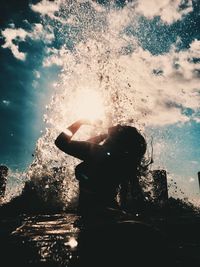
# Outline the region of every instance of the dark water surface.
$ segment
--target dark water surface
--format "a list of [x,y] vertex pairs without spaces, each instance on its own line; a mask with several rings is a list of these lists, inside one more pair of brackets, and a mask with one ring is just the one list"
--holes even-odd
[[200,215],[196,214],[187,214],[164,216],[160,216],[156,215],[152,216],[139,214],[132,215],[116,214],[106,218],[101,216],[88,219],[85,221],[79,216],[75,214],[60,213],[58,214],[44,214],[27,216],[23,215],[12,217],[5,217],[0,219],[0,226],[1,266],[63,266],[134,266],[200,266]]

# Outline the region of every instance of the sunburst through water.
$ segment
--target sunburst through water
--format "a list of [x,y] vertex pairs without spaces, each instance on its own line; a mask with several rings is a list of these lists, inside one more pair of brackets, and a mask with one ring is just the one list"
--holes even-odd
[[[172,45],[168,53],[154,54],[142,47],[139,36],[148,31],[141,24],[141,6],[131,1],[121,8],[112,1],[104,6],[96,1],[71,1],[58,0],[51,3],[48,10],[44,9],[45,1],[30,6],[33,11],[41,15],[42,25],[44,36],[48,37],[53,34],[56,42],[60,44],[55,48],[48,47],[42,64],[47,68],[53,64],[59,66],[61,70],[53,92],[52,99],[48,106],[44,119],[46,126],[46,130],[42,137],[37,141],[34,160],[27,170],[27,177],[38,185],[44,197],[50,201],[50,206],[55,199],[47,196],[52,194],[52,190],[61,190],[55,197],[57,202],[61,201],[66,206],[74,205],[78,190],[78,185],[74,177],[74,167],[78,161],[58,151],[54,144],[54,140],[58,133],[65,130],[69,124],[78,119],[84,117],[92,120],[97,119],[102,120],[102,126],[97,128],[89,126],[85,127],[78,133],[77,138],[85,139],[104,130],[108,127],[117,123],[126,124],[138,127],[143,134],[149,129],[166,125],[183,124],[191,120],[197,121],[200,96],[198,92],[198,78],[194,73],[195,66],[187,59],[198,57],[198,51],[197,41],[193,42],[187,51],[177,51],[178,42]],[[156,166],[166,167],[159,148],[166,146],[166,141],[169,137],[165,140],[155,141],[155,154],[158,162]],[[193,110],[192,119],[183,111],[185,107]],[[52,189],[52,182],[56,180],[63,185]],[[158,130],[158,136],[162,136],[162,130]],[[180,64],[179,68],[174,68],[174,64]],[[169,158],[174,153],[170,151]]]

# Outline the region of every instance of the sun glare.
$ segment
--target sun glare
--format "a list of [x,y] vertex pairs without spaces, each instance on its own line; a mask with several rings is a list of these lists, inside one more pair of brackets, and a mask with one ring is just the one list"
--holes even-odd
[[74,115],[77,119],[80,118],[88,119],[92,121],[95,120],[99,119],[103,119],[104,115],[104,109],[103,100],[101,96],[97,91],[89,90],[82,90],[77,93],[77,97],[74,100],[73,111]]

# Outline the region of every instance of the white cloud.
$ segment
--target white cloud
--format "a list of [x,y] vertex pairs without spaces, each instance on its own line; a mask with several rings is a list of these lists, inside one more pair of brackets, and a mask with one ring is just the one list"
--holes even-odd
[[39,79],[41,76],[40,72],[36,70],[34,71],[33,72],[33,73],[36,79]]
[[8,100],[4,100],[6,99],[2,100],[2,102],[5,106],[9,106],[10,105],[10,101]]
[[61,0],[52,1],[46,0],[42,0],[42,1],[34,5],[30,5],[31,9],[35,12],[39,13],[43,16],[47,15],[48,16],[53,19],[58,18],[53,14],[57,11],[59,11],[60,6],[63,1]]
[[130,5],[127,7],[122,8],[124,9],[114,11],[109,13],[108,15],[108,19],[109,33],[118,33],[124,29],[127,25],[134,21],[133,10]]
[[[185,15],[193,10],[192,5],[192,0],[185,1],[181,0],[139,0],[138,3],[136,10],[139,13],[151,19],[155,16],[160,16],[164,23],[170,24],[176,21],[181,19],[183,15]],[[183,8],[181,7],[184,3],[185,7]]]
[[190,183],[192,183],[196,180],[192,177],[190,177],[189,180]]
[[61,2],[60,0],[54,1],[42,0],[42,1],[34,5],[31,5],[31,9],[35,12],[37,12],[43,15],[53,14],[55,12],[59,10],[59,3]]
[[13,24],[12,27],[6,29],[1,32],[2,35],[5,39],[5,43],[1,46],[4,48],[9,48],[14,56],[18,59],[21,60],[25,60],[26,58],[26,53],[19,51],[19,43],[26,40],[27,36],[33,40],[42,40],[46,43],[51,43],[54,38],[54,35],[51,28],[49,27],[46,29],[44,29],[43,25],[39,23],[37,23],[33,25],[32,30],[28,32],[21,28],[14,28]]
[[190,45],[190,51],[192,51],[195,55],[194,56],[200,57],[200,40],[195,39]]
[[63,66],[64,64],[63,58],[62,49],[59,50],[54,48],[49,48],[45,51],[47,52],[48,56],[44,59],[43,64],[44,67],[48,67],[55,64],[55,65],[59,66]]
[[56,55],[52,55],[46,58],[45,59],[43,63],[43,66],[46,67],[50,67],[52,65],[63,66],[63,60],[58,56]]
[[65,70],[67,68],[72,69],[76,63],[75,63],[73,54],[67,49],[65,45],[59,49],[52,48],[48,48],[46,51],[46,53],[49,55],[44,59],[43,64],[44,67],[49,67],[52,65],[62,66]]
[[198,161],[194,160],[190,162],[190,163],[194,165],[198,165],[200,163]]
[[52,41],[55,37],[53,31],[51,27],[44,28],[42,24],[38,23],[36,23],[33,25],[32,32],[29,33],[29,37],[34,40],[43,40],[46,44],[47,42],[47,44],[52,42]]
[[200,123],[200,118],[195,117],[194,120],[195,121],[198,123]]
[[33,79],[32,86],[32,87],[36,89],[38,86],[38,81],[34,80]]
[[[178,108],[172,107],[174,108],[165,107],[164,103],[162,101],[161,103],[157,105],[156,102],[153,110],[152,108],[151,112],[149,109],[149,112],[146,116],[148,120],[150,125],[157,125],[162,126],[172,124],[177,124],[175,123],[180,122],[184,123],[190,120],[189,119],[186,115],[184,115],[182,114],[180,109]],[[146,119],[143,119],[146,125]],[[148,109],[145,109],[145,111],[148,111]]]
[[16,42],[16,39],[18,43],[22,41],[25,41],[25,39],[28,34],[26,31],[20,28],[19,29],[7,28],[1,32],[3,37],[5,38],[5,44],[1,46],[4,48],[9,48],[12,52],[14,56],[18,59],[23,60],[25,60],[26,56],[26,53],[21,52],[20,53],[18,44],[16,44],[12,41],[15,40]]
[[[170,195],[183,198],[189,198],[189,201],[199,205],[200,204],[199,199],[199,188],[197,178],[185,176],[177,174],[170,172],[171,173],[167,176],[171,178],[173,182],[171,185],[171,187],[169,190]],[[198,200],[198,204],[196,201],[194,202],[193,202],[194,200]],[[184,194],[180,194],[181,191]],[[173,184],[175,183],[176,181],[176,184]],[[175,192],[176,191],[178,192]]]

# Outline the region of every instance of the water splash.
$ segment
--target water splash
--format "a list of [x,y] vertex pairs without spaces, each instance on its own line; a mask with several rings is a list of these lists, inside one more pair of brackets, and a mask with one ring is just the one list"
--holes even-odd
[[3,203],[9,202],[11,199],[17,195],[18,195],[22,192],[25,182],[27,178],[26,177],[26,172],[15,171],[9,170],[7,184],[6,183],[6,188],[5,197],[2,199]]
[[[46,133],[38,140],[35,155],[35,159],[28,172],[28,176],[32,181],[45,187],[51,187],[51,180],[59,179],[63,185],[60,197],[67,207],[76,198],[78,190],[78,185],[74,178],[74,167],[78,161],[65,155],[55,147],[54,141],[59,132],[65,130],[68,125],[77,119],[83,116],[80,108],[84,101],[84,97],[90,90],[90,94],[98,94],[102,101],[103,111],[98,114],[100,119],[103,121],[102,129],[89,128],[85,127],[77,134],[77,139],[86,138],[103,130],[109,126],[116,123],[128,123],[137,126],[143,127],[138,121],[134,104],[135,95],[138,92],[132,88],[133,82],[127,71],[125,59],[122,52],[129,43],[128,37],[124,38],[118,37],[119,33],[127,23],[127,19],[124,15],[124,21],[120,21],[118,11],[114,9],[112,13],[105,7],[86,1],[67,1],[67,4],[60,6],[59,13],[56,18],[46,18],[44,21],[45,27],[53,27],[57,35],[57,39],[64,44],[58,49],[50,49],[49,56],[44,59],[44,65],[55,63],[60,64],[62,68],[59,80],[55,86],[55,92],[50,103],[47,108],[47,113],[44,118],[47,124]],[[95,113],[94,101],[88,99],[87,103],[91,113]],[[44,186],[44,180],[48,180],[48,185]],[[115,23],[115,18],[118,18],[118,24]],[[54,169],[60,170],[55,174]],[[136,42],[132,39],[131,43]]]
[[[62,131],[82,114],[76,114],[82,103],[80,96],[86,94],[89,90],[95,94],[99,93],[104,109],[99,115],[103,122],[102,129],[85,128],[77,134],[77,139],[85,139],[93,134],[97,134],[111,125],[118,123],[136,126],[144,133],[146,127],[159,126],[186,122],[191,119],[183,112],[183,108],[190,108],[194,110],[192,117],[194,121],[197,117],[197,111],[200,97],[197,91],[198,81],[194,73],[195,67],[188,59],[196,56],[197,52],[194,45],[186,52],[177,51],[175,43],[171,48],[168,54],[154,55],[142,48],[138,37],[141,31],[146,29],[140,27],[140,15],[136,12],[135,3],[130,2],[122,8],[118,8],[112,0],[110,4],[102,5],[94,1],[65,1],[59,0],[52,4],[52,9],[46,14],[42,13],[42,5],[31,6],[33,10],[40,13],[44,29],[55,36],[54,47],[47,47],[43,65],[47,67],[53,64],[60,66],[61,70],[51,102],[47,107],[47,112],[44,117],[47,127],[45,133],[37,142],[34,160],[27,172],[27,178],[31,179],[39,189],[39,194],[43,196],[45,201],[50,201],[50,205],[55,201],[61,201],[66,206],[70,206],[77,199],[78,185],[74,177],[74,168],[78,161],[59,151],[54,145],[54,141],[59,132]],[[157,155],[159,157],[159,148],[164,146],[164,141],[158,144]],[[52,198],[52,191],[57,191],[61,192]],[[175,61],[179,62],[180,68],[174,68]],[[88,102],[88,106],[94,108],[93,103]],[[54,186],[55,180],[60,185]],[[149,181],[149,185],[148,190],[152,187]],[[133,29],[136,35],[131,34]],[[187,62],[187,66],[183,65]]]

